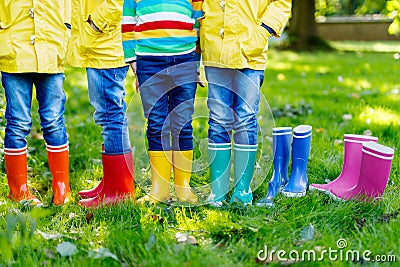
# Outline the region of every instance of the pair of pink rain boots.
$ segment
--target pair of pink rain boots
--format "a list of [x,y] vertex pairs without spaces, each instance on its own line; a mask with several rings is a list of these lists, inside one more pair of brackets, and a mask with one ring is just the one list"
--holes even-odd
[[377,143],[378,139],[377,137],[349,134],[344,134],[344,160],[341,174],[333,181],[326,184],[311,184],[309,187],[310,190],[315,190],[324,191],[336,199],[344,200],[357,199],[371,199],[378,198],[382,196],[386,187],[390,173],[394,151],[393,149]]

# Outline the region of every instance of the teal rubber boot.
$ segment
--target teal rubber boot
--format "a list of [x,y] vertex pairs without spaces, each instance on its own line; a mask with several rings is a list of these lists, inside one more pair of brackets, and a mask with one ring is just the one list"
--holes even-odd
[[250,186],[253,176],[256,159],[257,145],[246,145],[234,144],[234,179],[235,183],[234,192],[231,198],[230,203],[239,202],[245,205],[252,205],[253,195]]
[[225,143],[221,144],[209,143],[208,146],[208,150],[210,161],[210,175],[211,193],[208,199],[208,203],[212,206],[217,207],[222,207],[222,201],[224,201],[229,190],[230,169],[231,149],[231,143]]

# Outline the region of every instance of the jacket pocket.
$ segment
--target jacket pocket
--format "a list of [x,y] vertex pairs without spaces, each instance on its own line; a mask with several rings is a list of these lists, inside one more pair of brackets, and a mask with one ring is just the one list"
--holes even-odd
[[63,10],[61,10],[62,18],[64,27],[62,29],[64,30],[63,39],[60,44],[60,45],[57,49],[57,55],[58,65],[60,66],[64,64],[64,61],[67,50],[67,45],[69,40],[71,36],[71,20],[72,10],[71,1],[69,0],[64,0],[62,6]]
[[3,60],[13,60],[16,56],[15,50],[14,49],[12,45],[11,32],[9,26],[10,28],[10,23],[5,23],[0,21],[1,28],[0,31],[0,48],[1,46],[0,53],[0,61]]
[[22,1],[2,0],[0,3],[0,60],[12,60],[16,58],[15,48],[13,45],[13,34],[15,35],[17,33],[12,33],[13,24],[20,15],[22,13],[29,10],[29,5],[28,1]]
[[[109,55],[115,52],[113,50],[114,41],[113,38],[114,38],[113,34],[105,34],[101,32],[98,32],[93,29],[88,22],[83,22],[82,33],[81,39],[82,41],[80,45],[81,54],[90,57],[94,56],[96,57],[100,55]],[[121,42],[122,45],[122,39]]]
[[255,57],[257,57],[268,50],[268,40],[271,35],[265,28],[260,25],[259,24],[254,30],[249,39],[243,42],[241,49],[242,50],[242,54],[249,60]]
[[8,28],[11,24],[10,4],[10,2],[9,1],[7,5],[6,2],[7,1],[0,1],[0,30]]
[[200,38],[199,43],[201,53],[203,51],[204,51],[205,36],[206,25],[205,20],[205,16],[203,16],[197,19],[199,23],[200,27]]
[[83,55],[91,53],[91,51],[95,48],[99,38],[100,38],[102,33],[101,32],[97,32],[94,30],[92,28],[88,22],[84,20],[80,25],[82,26],[80,37],[81,39],[80,47],[80,51]]

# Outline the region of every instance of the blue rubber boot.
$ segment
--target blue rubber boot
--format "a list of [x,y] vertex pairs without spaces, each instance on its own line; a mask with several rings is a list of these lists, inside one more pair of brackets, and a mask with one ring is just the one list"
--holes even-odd
[[312,126],[306,125],[301,125],[294,128],[293,133],[294,131],[292,146],[292,165],[291,174],[288,183],[284,187],[282,191],[283,194],[288,197],[300,197],[305,195],[307,188],[308,184],[308,180],[306,171],[310,150],[312,130]]
[[226,199],[226,195],[229,191],[230,171],[231,147],[231,143],[225,143],[221,144],[209,143],[208,146],[208,150],[210,161],[210,175],[211,193],[208,199],[208,203],[212,206],[217,207],[221,207],[223,203],[221,202]]
[[278,127],[273,129],[272,136],[273,134],[273,156],[274,154],[273,163],[274,167],[272,177],[268,184],[268,191],[266,196],[262,199],[258,201],[256,205],[260,207],[267,207],[273,206],[273,201],[275,197],[283,186],[285,186],[289,178],[288,173],[288,169],[290,157],[291,144],[292,140],[292,127]]
[[231,198],[230,203],[239,202],[245,205],[252,205],[253,195],[250,186],[253,176],[256,158],[257,149],[258,145],[246,145],[234,144],[234,181],[235,185],[233,194]]

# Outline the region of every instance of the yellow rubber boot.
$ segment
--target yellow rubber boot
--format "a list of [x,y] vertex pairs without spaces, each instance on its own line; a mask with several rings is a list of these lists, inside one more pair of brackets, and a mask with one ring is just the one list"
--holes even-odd
[[189,185],[192,171],[193,150],[186,151],[173,151],[172,155],[173,161],[174,178],[175,186],[176,193],[179,201],[192,203],[193,204],[198,202],[198,198],[192,191]]
[[165,201],[170,198],[170,180],[172,164],[172,155],[171,151],[149,151],[149,155],[151,167],[152,183],[151,189],[149,193],[145,196],[137,200],[140,203],[146,202],[155,203]]

